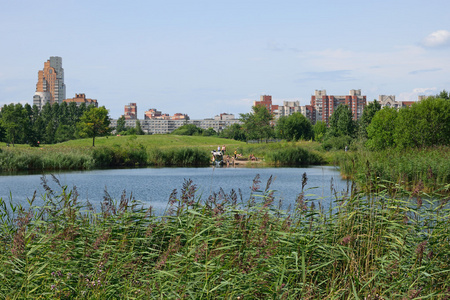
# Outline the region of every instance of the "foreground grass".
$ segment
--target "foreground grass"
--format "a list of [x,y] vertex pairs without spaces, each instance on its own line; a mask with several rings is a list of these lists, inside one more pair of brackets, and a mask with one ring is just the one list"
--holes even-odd
[[[70,191],[64,187],[58,192],[50,190],[44,178],[44,185],[48,192],[43,198],[44,205],[34,206],[34,196],[30,203],[30,209],[0,205],[0,298],[6,299],[288,299],[448,299],[450,292],[450,216],[446,198],[427,199],[419,191],[414,195],[402,192],[393,198],[381,192],[365,196],[354,190],[347,195],[336,197],[334,210],[324,211],[300,191],[295,207],[287,213],[274,206],[275,194],[270,189],[271,178],[261,189],[258,175],[254,180],[250,199],[242,199],[236,191],[197,197],[195,184],[189,180],[185,181],[179,194],[175,190],[170,197],[167,212],[162,216],[154,216],[150,209],[140,208],[132,198],[125,195],[116,203],[106,193],[101,212],[97,213],[87,206],[80,205],[76,190]],[[302,191],[308,181],[305,173],[302,184]]]

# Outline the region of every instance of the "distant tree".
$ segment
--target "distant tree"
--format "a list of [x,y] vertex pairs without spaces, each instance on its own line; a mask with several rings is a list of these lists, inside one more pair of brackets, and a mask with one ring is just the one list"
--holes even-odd
[[395,141],[398,148],[417,147],[426,147],[438,145],[450,145],[450,103],[449,99],[441,98],[429,97],[412,105],[412,107],[406,107],[399,110],[398,117],[396,122]]
[[376,112],[367,128],[368,140],[366,143],[367,147],[372,150],[380,150],[395,146],[395,135],[398,113],[398,112],[395,108],[385,107],[377,112]]
[[353,115],[351,110],[349,106],[341,104],[336,109],[331,116],[329,122],[329,128],[328,133],[332,136],[347,136],[354,137],[356,130],[356,123],[353,119]]
[[211,127],[209,128],[208,129],[203,131],[202,135],[205,136],[216,136],[217,134],[217,132]]
[[246,136],[244,131],[243,130],[241,125],[236,123],[234,124],[233,124],[224,129],[220,134],[220,136],[225,138],[232,139],[240,141],[244,141],[246,140]]
[[316,141],[317,141],[321,142],[323,139],[328,129],[326,123],[322,121],[317,121],[316,124],[313,125],[314,139]]
[[137,119],[135,124],[136,126],[135,125],[136,131],[136,135],[143,135],[145,134],[141,127],[141,125],[139,119]]
[[314,136],[311,123],[304,115],[299,112],[296,112],[291,115],[287,116],[280,117],[277,123],[276,130],[279,137],[287,140],[288,141],[294,141],[302,139],[305,140],[311,139]]
[[181,126],[172,132],[171,134],[176,135],[190,135],[188,136],[196,135],[200,135],[203,133],[203,129],[193,124],[186,124],[182,126]]
[[444,90],[440,92],[440,93],[435,96],[435,98],[439,98],[443,99],[450,100],[450,92],[447,92],[444,88]]
[[122,132],[126,130],[125,124],[126,124],[125,118],[122,114],[122,116],[118,118],[117,122],[116,133],[118,133]]
[[17,143],[23,143],[25,137],[25,130],[29,121],[26,111],[20,103],[16,104],[3,105],[2,112],[0,121],[2,126],[5,131],[6,135],[6,140],[14,146],[16,142]]
[[359,119],[358,133],[360,138],[366,138],[368,137],[367,132],[367,128],[370,124],[375,114],[380,110],[381,110],[381,104],[376,100],[374,100],[374,101],[370,103],[364,108],[362,116],[360,120]]
[[88,110],[86,110],[80,119],[78,126],[81,134],[85,136],[92,137],[93,139],[93,148],[95,145],[95,137],[110,134],[111,130],[109,126],[110,124],[110,118],[108,114],[108,110],[103,106],[102,107],[96,108],[94,107]]
[[252,107],[252,112],[243,114],[240,114],[240,119],[243,123],[242,127],[248,139],[266,139],[274,136],[274,130],[271,124],[272,119],[273,121],[273,116],[266,107],[261,105],[257,105]]

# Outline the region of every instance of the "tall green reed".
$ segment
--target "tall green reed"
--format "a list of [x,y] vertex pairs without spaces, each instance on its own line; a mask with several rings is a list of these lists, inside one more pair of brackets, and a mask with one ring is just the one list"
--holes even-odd
[[0,296],[5,299],[25,298],[100,299],[107,298],[172,299],[248,299],[375,299],[418,298],[443,299],[450,296],[450,235],[448,197],[430,198],[419,190],[409,192],[399,188],[394,196],[382,191],[383,182],[376,182],[375,191],[368,195],[362,193],[354,187],[344,195],[335,194],[334,204],[327,210],[307,194],[307,177],[304,173],[295,205],[291,210],[282,210],[275,191],[270,188],[273,177],[263,186],[258,175],[252,182],[250,199],[243,199],[241,192],[233,190],[227,193],[221,189],[210,195],[197,195],[197,186],[190,180],[185,180],[180,191],[173,189],[165,214],[156,217],[150,208],[144,208],[135,199],[124,192],[120,200],[114,201],[106,192],[99,212],[89,205],[81,205],[76,191],[63,186],[58,192],[51,189],[44,178],[43,183],[47,192],[41,199],[31,198],[28,208],[7,205],[5,201],[0,202],[1,241],[0,264]]

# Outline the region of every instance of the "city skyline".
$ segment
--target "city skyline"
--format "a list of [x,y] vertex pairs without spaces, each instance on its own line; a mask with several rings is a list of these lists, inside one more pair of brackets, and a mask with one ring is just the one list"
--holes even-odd
[[42,63],[52,56],[62,57],[67,95],[85,94],[98,100],[99,104],[109,109],[112,118],[119,118],[126,103],[137,103],[141,112],[153,107],[171,114],[184,113],[195,119],[208,118],[225,112],[237,115],[250,111],[253,102],[263,95],[272,95],[274,103],[280,104],[284,101],[299,101],[301,105],[308,105],[315,90],[325,90],[332,94],[345,94],[352,89],[360,89],[370,102],[382,95],[395,95],[398,101],[417,101],[418,95],[434,95],[445,89],[450,89],[450,19],[447,15],[450,3],[446,1],[384,1],[373,3],[354,1],[316,1],[310,4],[297,1],[229,1],[225,3],[168,1],[163,3],[148,1],[136,1],[131,4],[117,1],[71,1],[65,2],[45,1],[27,1],[3,3],[0,12],[0,27],[3,45],[0,49],[0,105],[19,102],[31,104],[36,88],[37,72],[42,69]]

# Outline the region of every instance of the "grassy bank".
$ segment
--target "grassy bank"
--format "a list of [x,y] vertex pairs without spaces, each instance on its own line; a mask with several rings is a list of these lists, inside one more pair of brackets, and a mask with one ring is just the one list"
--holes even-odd
[[405,187],[410,190],[419,188],[428,191],[433,191],[450,182],[450,147],[441,146],[439,147],[420,149],[409,149],[401,151],[391,149],[382,151],[371,151],[361,150],[353,152],[336,152],[334,158],[334,163],[340,167],[341,172],[345,177],[354,179],[361,184],[365,186],[372,186],[374,182],[386,181],[392,183],[388,186],[393,189],[397,186]]
[[92,147],[90,139],[75,140],[53,145],[46,145],[36,148],[32,148],[21,145],[14,147],[0,147],[0,171],[25,171],[78,170],[100,168],[158,166],[209,166],[211,157],[210,151],[226,144],[228,154],[232,156],[235,150],[245,158],[252,154],[259,158],[259,162],[275,165],[304,165],[323,164],[326,160],[318,150],[319,144],[311,142],[260,144],[248,144],[241,142],[213,137],[162,135],[154,135],[150,136],[119,136],[96,138],[96,147]]
[[[257,176],[253,182],[251,199],[241,199],[236,192],[216,194],[202,198],[197,197],[195,184],[187,179],[179,192],[172,192],[165,216],[154,216],[150,209],[144,209],[125,195],[116,203],[106,195],[101,212],[97,213],[80,204],[75,191],[48,191],[44,206],[36,207],[30,199],[32,208],[27,210],[15,208],[14,215],[4,201],[0,206],[0,297],[4,299],[30,298],[37,299],[108,299],[112,298],[155,299],[447,299],[450,295],[450,214],[444,198],[435,198],[432,202],[422,196],[414,199],[407,191],[392,198],[383,193],[373,193],[367,196],[354,191],[349,195],[335,199],[335,209],[324,212],[317,203],[311,203],[300,190],[296,206],[287,212],[278,209],[269,182],[261,185]],[[303,187],[308,182],[305,175]]]

